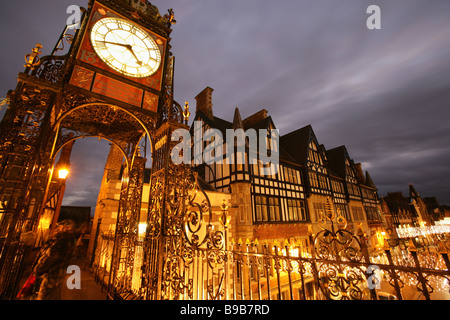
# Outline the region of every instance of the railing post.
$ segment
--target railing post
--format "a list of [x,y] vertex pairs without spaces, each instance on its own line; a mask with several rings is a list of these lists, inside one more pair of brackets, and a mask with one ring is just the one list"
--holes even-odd
[[271,270],[270,272],[271,259],[272,257],[270,253],[269,252],[269,248],[267,242],[264,245],[264,266],[266,275],[266,279],[267,283],[266,282],[267,288],[267,300],[271,300],[271,293],[270,280],[270,276]]
[[244,284],[244,274],[243,269],[244,267],[243,258],[244,260],[243,255],[242,241],[240,237],[238,242],[239,250],[239,259],[237,262],[239,273],[240,286],[241,300],[245,300],[245,294],[244,289],[245,291]]
[[306,300],[306,291],[304,279],[304,273],[305,271],[303,257],[303,251],[300,240],[298,241],[297,247],[299,251],[299,261],[298,259],[299,265],[299,269],[301,280],[302,289],[302,293],[300,299],[302,300]]
[[248,289],[249,293],[248,294],[249,300],[253,300],[252,289],[252,263],[251,254],[249,249],[251,245],[251,243],[249,239],[247,237],[246,246],[246,263],[247,271],[246,275],[248,282]]
[[[365,240],[365,236],[363,232],[359,232],[358,234],[361,247],[361,251],[363,255],[365,262],[370,265],[371,264],[367,245]],[[370,289],[369,288],[370,292],[371,300],[377,300],[377,298],[376,289],[374,288]],[[366,273],[366,276],[368,279],[370,275]]]
[[257,255],[258,251],[258,244],[259,244],[257,239],[256,238],[253,244],[254,248],[253,252],[255,255],[255,263],[257,282],[257,288],[258,300],[262,300],[262,296],[260,278],[260,266]]
[[385,253],[387,257],[390,266],[391,266],[390,270],[392,271],[392,277],[394,281],[395,288],[398,300],[403,300],[400,287],[398,282],[398,278],[393,261],[391,254],[390,249],[385,249]]
[[319,291],[320,289],[318,275],[318,271],[316,263],[316,253],[314,243],[315,243],[314,239],[314,235],[312,234],[312,230],[309,230],[309,239],[311,251],[311,261],[312,271],[314,280],[315,288],[317,294],[317,298],[319,295]]
[[448,255],[448,253],[445,253],[441,252],[441,257],[442,255],[443,259],[445,262],[447,269],[447,271],[450,271],[450,263]]
[[448,251],[446,247],[439,241],[438,245],[439,251],[446,265],[447,271],[450,271],[450,263],[448,255]]
[[287,269],[289,284],[290,299],[293,300],[294,300],[293,290],[292,279],[291,273],[292,271],[291,259],[289,255],[289,244],[286,239],[285,245],[286,255]]
[[281,284],[280,274],[281,264],[281,259],[282,259],[279,254],[278,248],[279,244],[275,241],[274,246],[275,253],[274,262],[275,272],[276,270],[277,281],[278,295],[279,299],[277,300],[284,300],[282,299]]
[[422,273],[419,260],[418,261],[417,251],[415,248],[409,247],[409,250],[412,256],[416,266],[418,275],[418,279],[421,283],[423,291],[422,291],[427,301],[431,299],[428,291],[426,283],[427,281],[424,277]]

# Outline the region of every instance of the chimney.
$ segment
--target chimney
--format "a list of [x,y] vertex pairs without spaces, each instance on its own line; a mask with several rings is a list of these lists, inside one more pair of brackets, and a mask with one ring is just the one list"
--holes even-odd
[[198,111],[202,111],[208,118],[213,119],[213,115],[212,106],[213,106],[212,101],[212,92],[215,90],[209,87],[207,87],[195,97],[196,101],[196,114]]

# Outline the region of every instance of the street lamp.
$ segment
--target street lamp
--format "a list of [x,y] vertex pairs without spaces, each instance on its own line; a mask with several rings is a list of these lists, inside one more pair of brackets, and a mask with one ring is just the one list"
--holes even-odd
[[66,179],[68,175],[69,171],[67,169],[63,168],[61,169],[59,169],[58,173],[58,177],[61,179]]

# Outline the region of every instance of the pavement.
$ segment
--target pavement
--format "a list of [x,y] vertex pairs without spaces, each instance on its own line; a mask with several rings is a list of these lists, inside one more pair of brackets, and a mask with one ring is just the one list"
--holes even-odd
[[[84,260],[77,260],[73,261],[73,265],[79,266],[80,270],[80,289],[76,288],[70,289],[67,285],[63,285],[61,291],[61,296],[62,300],[106,300],[107,294],[102,292],[101,284],[96,283],[93,273],[86,267]],[[75,283],[72,281],[70,281],[71,274],[69,274],[67,280],[71,283]]]

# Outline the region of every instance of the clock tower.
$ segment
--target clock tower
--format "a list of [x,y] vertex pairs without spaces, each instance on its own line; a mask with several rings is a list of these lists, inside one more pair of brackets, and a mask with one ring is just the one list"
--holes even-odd
[[143,279],[147,289],[147,298],[158,298],[162,280],[162,257],[165,249],[163,240],[167,207],[165,203],[171,185],[183,185],[175,180],[189,171],[183,167],[175,168],[170,159],[172,132],[179,128],[187,128],[187,120],[180,105],[173,100],[173,81],[174,59],[170,51],[171,26],[175,23],[172,9],[162,16],[156,7],[143,0],[91,0],[87,9],[83,9],[83,16],[78,31],[66,26],[51,55],[40,57],[42,46],[38,45],[26,57],[25,71],[19,73],[17,88],[8,94],[9,108],[0,125],[0,198],[0,295],[3,300],[14,297],[25,266],[25,259],[30,249],[22,240],[24,235],[41,227],[43,212],[49,208],[48,201],[60,201],[53,191],[59,180],[53,172],[55,159],[59,151],[79,138],[93,136],[110,141],[123,155],[120,197],[111,263],[108,293],[111,298],[115,297],[117,288],[130,289],[134,264],[135,248],[142,197],[145,159],[140,146],[145,139],[150,139],[152,151],[152,169],[148,224]]

